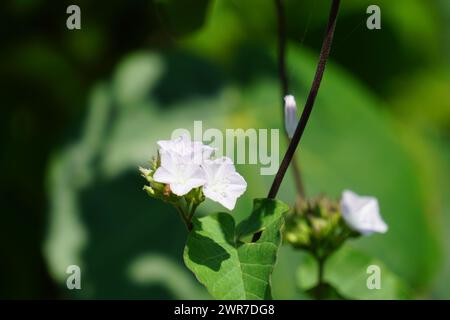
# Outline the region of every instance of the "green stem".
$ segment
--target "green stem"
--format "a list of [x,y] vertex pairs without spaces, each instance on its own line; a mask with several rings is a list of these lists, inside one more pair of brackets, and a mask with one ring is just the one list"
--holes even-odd
[[200,203],[193,203],[188,216],[188,220],[190,223],[192,219],[199,204]]
[[318,300],[322,300],[327,298],[327,294],[328,286],[324,280],[324,270],[326,259],[326,257],[315,255],[314,256],[318,263],[318,278],[316,286],[311,289],[309,293],[313,297]]
[[327,258],[318,258],[318,282],[317,286],[322,286],[324,283],[324,270],[326,259]]
[[192,224],[188,218],[188,217],[182,207],[178,205],[175,205],[175,207],[177,210],[186,227],[188,231],[191,231],[192,229]]

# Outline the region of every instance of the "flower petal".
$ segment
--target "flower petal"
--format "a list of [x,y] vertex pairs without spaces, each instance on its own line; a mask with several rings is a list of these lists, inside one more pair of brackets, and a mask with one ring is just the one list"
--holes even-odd
[[205,173],[206,182],[203,188],[204,196],[221,204],[226,208],[230,210],[234,209],[237,198],[245,192],[247,185],[244,178],[238,173],[236,171],[231,159],[225,157],[206,162],[202,166]]
[[168,170],[163,167],[159,167],[155,172],[153,176],[153,179],[157,182],[169,184],[175,180],[172,174]]

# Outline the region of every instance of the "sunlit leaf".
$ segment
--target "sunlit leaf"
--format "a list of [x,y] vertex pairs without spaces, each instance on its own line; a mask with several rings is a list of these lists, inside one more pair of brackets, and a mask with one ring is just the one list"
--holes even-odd
[[[280,228],[283,222],[283,216],[289,208],[280,201],[265,199],[257,199],[255,202],[254,211],[251,216],[237,227],[233,218],[230,214],[224,213],[213,214],[194,220],[194,227],[189,235],[184,254],[185,263],[195,274],[199,281],[204,284],[213,297],[217,299],[272,299],[270,280],[276,259],[278,250],[281,240]],[[246,243],[241,241],[239,236],[253,233],[259,230],[263,230],[259,241]]]

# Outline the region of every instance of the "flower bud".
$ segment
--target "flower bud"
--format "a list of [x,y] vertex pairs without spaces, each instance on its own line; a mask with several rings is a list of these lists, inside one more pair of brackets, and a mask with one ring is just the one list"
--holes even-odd
[[341,207],[342,217],[351,229],[360,233],[363,235],[369,235],[373,233],[385,233],[388,229],[388,225],[386,224],[381,216],[377,198],[369,196],[361,196],[349,190],[345,190],[342,194],[341,203],[340,202]]
[[148,178],[146,177],[150,175],[152,171],[150,169],[142,168],[144,167],[139,167],[139,171],[140,171],[142,177],[146,178]]
[[153,197],[155,196],[155,192],[154,189],[149,186],[144,186],[144,188],[143,188],[147,193],[149,196]]
[[294,96],[290,95],[286,95],[284,98],[285,106],[284,104],[285,118],[285,129],[290,140],[293,136],[297,126],[297,109],[295,100]]
[[285,241],[296,248],[308,251],[317,257],[325,258],[330,255],[335,251],[348,239],[355,237],[357,233],[349,229],[341,216],[340,207],[338,202],[324,196],[320,196],[313,199],[308,199],[305,201],[292,212],[287,215],[285,221]]

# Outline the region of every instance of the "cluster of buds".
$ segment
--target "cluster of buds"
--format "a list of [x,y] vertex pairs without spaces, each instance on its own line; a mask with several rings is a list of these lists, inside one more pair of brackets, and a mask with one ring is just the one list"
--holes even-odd
[[387,232],[387,226],[380,216],[378,202],[376,198],[370,197],[359,196],[351,191],[344,191],[340,201],[334,201],[324,197],[319,197],[309,201],[304,201],[287,216],[285,225],[284,236],[285,241],[295,247],[309,252],[318,259],[323,260],[337,250],[346,240],[363,235],[368,235],[375,232],[382,233]]

